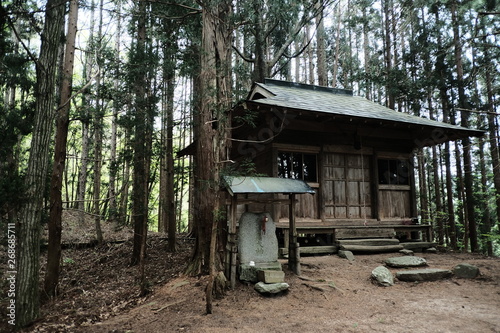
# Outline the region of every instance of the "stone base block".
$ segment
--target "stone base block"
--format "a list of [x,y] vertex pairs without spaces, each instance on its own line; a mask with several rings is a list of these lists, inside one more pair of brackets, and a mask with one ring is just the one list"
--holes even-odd
[[263,270],[282,271],[281,263],[278,261],[274,261],[276,262],[255,263],[255,265],[251,266],[248,264],[240,264],[239,269],[239,279],[242,281],[255,282],[259,282],[258,275],[258,271]]
[[284,279],[285,275],[283,271],[271,270],[259,270],[258,273],[258,280],[267,284],[276,283],[280,283],[284,282]]

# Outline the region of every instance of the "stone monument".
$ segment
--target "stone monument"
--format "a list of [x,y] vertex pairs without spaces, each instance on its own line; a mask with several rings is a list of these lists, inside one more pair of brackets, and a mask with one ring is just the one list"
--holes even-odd
[[281,265],[278,260],[278,241],[276,235],[276,226],[269,213],[254,213],[246,212],[241,217],[239,221],[238,240],[238,246],[239,268],[240,280],[254,282],[258,281],[258,276],[257,274],[259,270],[277,270],[281,271]]

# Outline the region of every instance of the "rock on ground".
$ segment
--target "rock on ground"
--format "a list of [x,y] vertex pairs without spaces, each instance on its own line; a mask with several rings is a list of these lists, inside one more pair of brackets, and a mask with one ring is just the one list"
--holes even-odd
[[473,279],[477,277],[479,274],[479,268],[473,265],[471,265],[467,263],[463,263],[455,266],[453,270],[454,275],[459,278]]
[[403,256],[401,257],[394,257],[386,259],[385,262],[387,266],[392,267],[398,268],[415,267],[426,266],[427,264],[426,260],[423,258],[416,256]]
[[254,287],[255,290],[262,294],[276,294],[278,293],[289,289],[289,285],[286,283],[277,283],[267,284],[262,282],[258,282]]
[[449,278],[453,275],[452,271],[444,269],[420,269],[418,270],[413,270],[397,272],[396,274],[396,278],[401,281],[410,282],[415,282],[434,281]]
[[377,284],[381,285],[386,287],[394,285],[394,278],[391,272],[384,266],[379,266],[373,270],[371,274],[372,279],[377,282]]
[[339,257],[347,259],[350,261],[354,261],[355,259],[355,258],[352,252],[350,251],[343,250],[339,250],[338,253]]

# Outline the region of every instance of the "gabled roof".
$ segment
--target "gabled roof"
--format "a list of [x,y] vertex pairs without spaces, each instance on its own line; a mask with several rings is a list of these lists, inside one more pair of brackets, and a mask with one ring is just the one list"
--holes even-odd
[[418,125],[426,127],[440,128],[460,132],[460,136],[482,136],[484,132],[450,124],[432,120],[396,111],[358,96],[353,96],[352,91],[276,80],[266,79],[265,84],[259,83],[255,83],[253,88],[249,94],[247,100],[258,105],[263,105],[279,107],[292,110],[300,110],[340,116],[384,122]]

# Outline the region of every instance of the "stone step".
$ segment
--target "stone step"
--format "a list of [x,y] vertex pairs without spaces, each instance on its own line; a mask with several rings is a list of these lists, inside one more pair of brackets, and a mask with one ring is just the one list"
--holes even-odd
[[341,245],[354,245],[373,246],[396,245],[400,244],[398,239],[347,239],[345,240],[338,240],[338,244]]
[[401,268],[418,267],[427,265],[427,261],[423,258],[416,256],[403,256],[399,257],[395,257],[389,258],[385,260],[385,264],[390,267]]
[[451,270],[443,269],[419,269],[415,270],[401,271],[396,273],[396,278],[401,281],[410,282],[418,282],[431,281],[435,281],[443,279],[451,278],[453,274]]
[[397,244],[399,245],[383,245],[379,246],[361,245],[340,245],[340,249],[346,251],[350,251],[354,253],[378,253],[393,252],[397,252],[403,249],[402,245]]
[[405,242],[403,243],[400,244],[406,249],[413,250],[421,250],[433,247],[435,247],[437,243],[433,242]]

